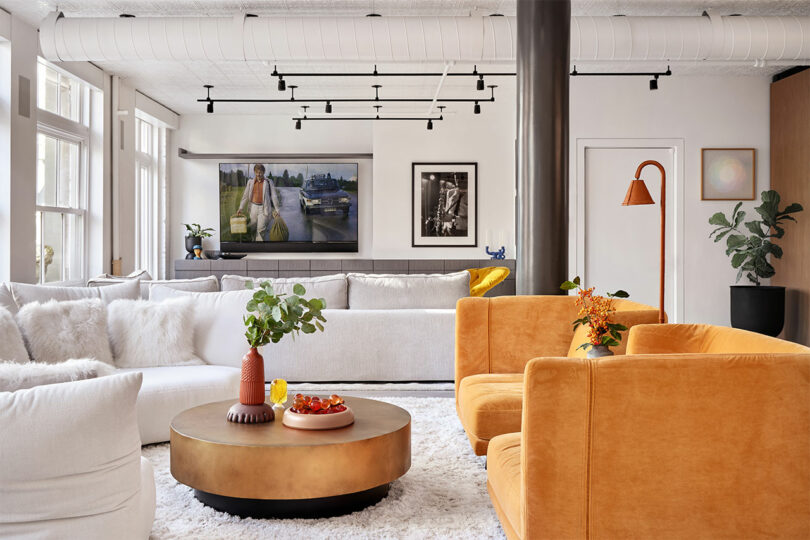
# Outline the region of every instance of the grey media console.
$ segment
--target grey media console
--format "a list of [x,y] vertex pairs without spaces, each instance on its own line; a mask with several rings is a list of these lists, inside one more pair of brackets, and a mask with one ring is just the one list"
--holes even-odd
[[510,274],[506,280],[488,292],[486,296],[514,295],[516,290],[515,285],[515,260],[465,259],[264,259],[246,258],[237,260],[220,259],[216,260],[174,260],[174,279],[194,278],[215,275],[219,278],[226,274],[230,274],[257,277],[307,277],[352,272],[386,274],[450,273],[471,268],[478,268],[490,266],[503,266],[510,269]]

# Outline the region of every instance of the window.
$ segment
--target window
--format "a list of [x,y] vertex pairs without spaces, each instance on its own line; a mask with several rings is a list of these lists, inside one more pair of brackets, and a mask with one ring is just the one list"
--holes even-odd
[[87,165],[89,140],[90,88],[80,80],[59,71],[40,58],[38,66],[38,118],[36,185],[36,275],[39,283],[83,280],[86,276],[86,232],[88,197]]
[[136,250],[135,265],[137,269],[145,269],[156,279],[163,279],[166,275],[167,244],[166,239],[166,146],[167,130],[160,122],[139,110],[136,110],[135,129],[136,165],[135,175],[136,193],[135,208],[136,224],[135,231],[136,235],[135,242]]

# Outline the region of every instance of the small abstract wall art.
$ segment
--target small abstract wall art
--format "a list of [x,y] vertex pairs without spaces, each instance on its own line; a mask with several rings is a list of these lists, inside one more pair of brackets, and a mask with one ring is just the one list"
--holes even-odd
[[703,148],[701,158],[702,173],[701,186],[701,200],[751,200],[755,199],[756,177],[756,165],[755,148]]

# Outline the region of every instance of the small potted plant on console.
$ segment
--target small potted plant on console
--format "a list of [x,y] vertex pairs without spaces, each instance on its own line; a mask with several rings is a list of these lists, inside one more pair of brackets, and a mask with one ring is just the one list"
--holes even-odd
[[202,250],[202,239],[207,238],[212,236],[213,228],[202,228],[200,224],[193,224],[183,223],[187,231],[185,239],[185,246],[188,253],[186,257],[187,259],[191,259],[195,258],[194,247],[199,245]]
[[[242,361],[239,401],[230,408],[227,417],[229,421],[241,423],[262,423],[272,421],[275,416],[273,410],[265,401],[264,359],[257,349],[270,343],[277,343],[287,334],[311,334],[317,331],[323,331],[326,320],[321,311],[327,306],[323,298],[304,299],[305,289],[300,283],[293,286],[293,294],[276,293],[270,282],[262,282],[246,305],[247,315],[242,318],[247,329],[245,335],[250,348]],[[249,281],[246,286],[253,289],[253,282]]]

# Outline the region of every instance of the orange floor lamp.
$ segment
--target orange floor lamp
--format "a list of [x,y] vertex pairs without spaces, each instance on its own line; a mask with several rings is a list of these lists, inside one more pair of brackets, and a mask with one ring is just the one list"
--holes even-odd
[[666,176],[664,168],[660,163],[654,160],[648,160],[641,163],[638,167],[635,174],[635,179],[633,179],[622,204],[623,206],[644,205],[655,204],[645,183],[640,177],[643,168],[649,165],[653,165],[659,169],[661,176],[660,220],[661,224],[660,239],[660,274],[659,297],[659,323],[665,323],[664,299],[665,297],[665,226],[666,218],[665,214],[666,206]]

